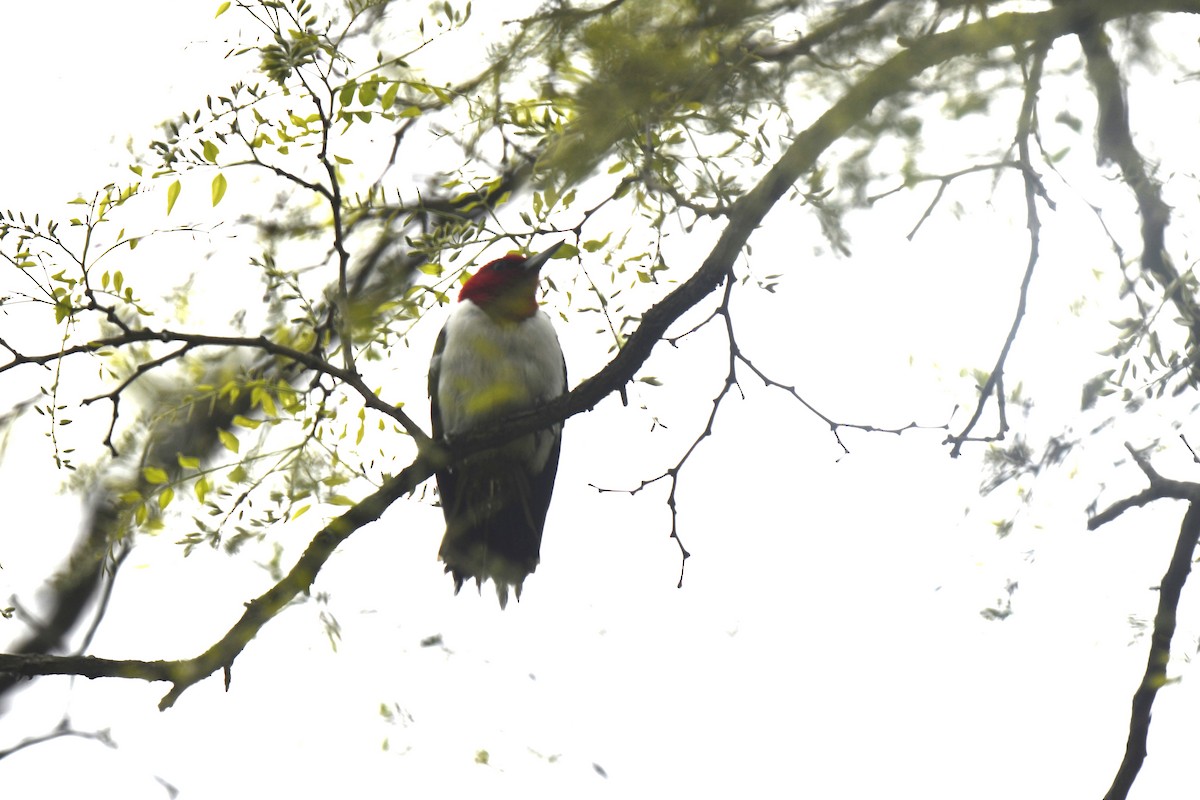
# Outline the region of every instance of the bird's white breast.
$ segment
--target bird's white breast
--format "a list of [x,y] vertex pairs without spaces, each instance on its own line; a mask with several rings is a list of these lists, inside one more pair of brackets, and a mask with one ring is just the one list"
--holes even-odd
[[[475,429],[488,422],[540,404],[560,395],[565,391],[563,355],[550,319],[542,312],[517,322],[498,322],[468,299],[459,305],[446,324],[444,344],[436,365],[439,371],[436,388],[444,433],[449,436]],[[549,444],[538,441],[530,458],[544,463]],[[560,425],[551,429],[556,437]]]

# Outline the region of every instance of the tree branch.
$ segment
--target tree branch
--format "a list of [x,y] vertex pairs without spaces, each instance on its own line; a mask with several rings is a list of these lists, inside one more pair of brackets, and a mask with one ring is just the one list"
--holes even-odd
[[[46,364],[66,356],[84,353],[94,353],[106,347],[118,347],[134,343],[158,341],[184,343],[186,347],[159,360],[163,362],[182,355],[185,350],[200,346],[212,346],[255,349],[273,355],[284,357],[307,368],[330,376],[347,384],[357,391],[368,406],[393,418],[423,447],[431,441],[419,425],[400,409],[382,400],[369,388],[358,374],[336,367],[318,356],[276,343],[264,336],[250,337],[224,336],[184,333],[170,330],[139,329],[69,347],[56,352],[33,356],[15,353],[10,361],[0,366],[0,372],[25,364]],[[91,402],[109,395],[102,395],[87,402]]]
[[980,392],[980,396],[972,417],[958,435],[947,437],[946,443],[953,443],[950,455],[956,458],[961,452],[961,448],[980,419],[990,397],[996,395],[1000,419],[998,432],[992,439],[1002,441],[1008,429],[1003,386],[1003,378],[1006,362],[1017,335],[1026,310],[1029,290],[1035,267],[1039,259],[1041,225],[1037,207],[1037,199],[1040,195],[1053,208],[1039,177],[1032,167],[1029,142],[1033,135],[1037,96],[1040,87],[1042,70],[1051,40],[1042,39],[1035,48],[1026,81],[1026,90],[1019,117],[1016,141],[1024,181],[1029,249],[1025,271],[1019,290],[1017,307],[1009,331],[996,362]]
[[24,655],[0,654],[0,672],[22,677],[57,674],[74,674],[89,678],[117,677],[170,682],[172,687],[159,703],[160,710],[170,707],[184,691],[220,669],[224,669],[227,689],[233,662],[259,631],[300,593],[308,591],[320,570],[337,547],[356,530],[375,520],[399,497],[411,492],[432,474],[432,464],[419,457],[412,465],[390,480],[381,488],[332,521],[315,536],[290,572],[267,592],[247,603],[243,615],[220,640],[202,654],[190,659],[162,661],[118,660],[88,656]]
[[1159,588],[1159,603],[1154,622],[1151,644],[1144,676],[1133,697],[1129,733],[1124,757],[1104,800],[1125,800],[1147,754],[1147,745],[1152,707],[1158,690],[1167,683],[1166,670],[1170,655],[1170,644],[1175,630],[1178,607],[1182,590],[1190,572],[1192,559],[1200,534],[1200,485],[1192,484],[1192,498],[1184,517],[1174,551]]
[[1125,800],[1146,756],[1152,706],[1157,692],[1167,682],[1166,671],[1181,593],[1190,571],[1192,558],[1200,535],[1200,484],[1171,480],[1160,476],[1144,455],[1127,442],[1124,446],[1150,482],[1150,487],[1138,494],[1117,502],[1088,521],[1088,529],[1093,530],[1114,519],[1126,510],[1160,499],[1184,499],[1189,501],[1173,554],[1159,587],[1159,600],[1144,677],[1133,697],[1129,731],[1125,754],[1104,800]]
[[1142,252],[1141,263],[1144,275],[1152,276],[1163,288],[1164,293],[1173,302],[1189,331],[1189,349],[1193,354],[1190,377],[1193,382],[1200,380],[1200,365],[1193,355],[1200,344],[1200,307],[1181,283],[1179,273],[1166,250],[1165,237],[1171,210],[1163,198],[1161,184],[1152,177],[1144,159],[1133,141],[1122,77],[1110,51],[1108,38],[1102,29],[1103,20],[1087,15],[1075,27],[1087,62],[1087,72],[1097,99],[1098,111],[1096,146],[1098,163],[1116,162],[1121,171],[1123,180],[1135,196],[1141,218]]
[[1182,499],[1192,501],[1200,500],[1200,484],[1167,479],[1159,475],[1142,453],[1138,452],[1130,443],[1126,442],[1125,447],[1135,462],[1150,482],[1150,487],[1137,494],[1118,501],[1088,520],[1087,528],[1093,531],[1115,519],[1128,510],[1146,505],[1158,499]]

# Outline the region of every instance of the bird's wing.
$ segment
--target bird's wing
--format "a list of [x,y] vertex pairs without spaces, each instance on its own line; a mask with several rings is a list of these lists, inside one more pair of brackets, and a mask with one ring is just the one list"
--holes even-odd
[[[439,383],[442,355],[446,342],[447,326],[443,326],[436,340],[430,364],[428,379],[428,388],[431,404],[431,436],[437,442],[445,436],[439,400]],[[456,492],[457,478],[451,469],[442,469],[437,471],[436,478],[443,507],[453,507],[456,502]]]
[[[531,506],[530,511],[534,518],[538,534],[539,544],[553,491],[560,456],[562,425],[560,424],[557,429],[539,432],[538,436],[552,435],[554,439],[544,467],[540,473],[530,476],[531,492]],[[568,389],[565,356],[562,367],[562,393],[566,393]]]
[[438,385],[440,376],[442,355],[445,347],[448,327],[444,324],[436,340],[428,374],[428,392],[431,402],[431,422],[432,428],[431,432],[432,438],[436,440],[441,438],[443,434],[443,428],[439,404]]

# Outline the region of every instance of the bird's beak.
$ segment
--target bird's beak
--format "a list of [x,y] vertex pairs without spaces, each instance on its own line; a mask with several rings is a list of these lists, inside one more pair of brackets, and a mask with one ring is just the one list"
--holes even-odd
[[531,273],[537,273],[544,264],[549,261],[554,254],[566,242],[564,240],[554,244],[540,253],[533,255],[526,259],[522,265],[524,269]]

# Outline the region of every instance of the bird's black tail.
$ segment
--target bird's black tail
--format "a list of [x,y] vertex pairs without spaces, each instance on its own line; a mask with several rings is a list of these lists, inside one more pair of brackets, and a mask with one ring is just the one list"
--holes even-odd
[[506,607],[510,587],[519,601],[524,581],[539,563],[541,536],[547,509],[532,507],[529,476],[521,469],[513,465],[496,464],[496,469],[467,471],[470,477],[455,483],[453,493],[442,491],[447,528],[438,556],[454,579],[456,594],[467,580],[474,579],[480,587],[485,579],[491,579],[495,585],[501,607]]

